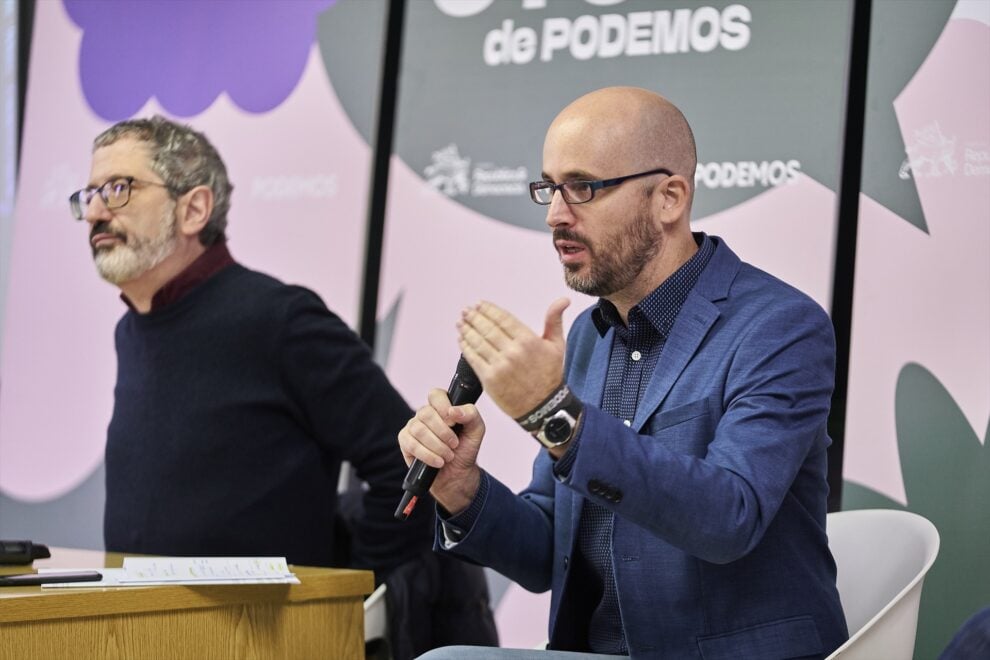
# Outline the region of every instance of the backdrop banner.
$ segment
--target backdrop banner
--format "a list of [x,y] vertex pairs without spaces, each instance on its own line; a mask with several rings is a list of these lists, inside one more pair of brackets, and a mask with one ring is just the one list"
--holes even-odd
[[985,513],[990,496],[990,293],[990,5],[982,0],[953,3],[873,0],[862,188],[858,230],[844,461],[843,508],[902,507],[931,519],[941,533],[941,552],[924,584],[916,652],[918,658],[936,658],[959,626],[977,610],[990,604],[990,517]]
[[[0,538],[30,538],[50,544],[102,548],[103,454],[115,383],[114,326],[126,309],[116,289],[101,280],[91,262],[87,225],[71,219],[67,196],[87,184],[92,139],[115,121],[159,113],[182,121],[205,133],[224,157],[234,187],[228,233],[232,255],[244,265],[314,289],[351,326],[358,318],[371,167],[370,145],[339,101],[335,75],[343,77],[350,107],[375,107],[386,3],[382,0],[360,2],[364,23],[360,38],[342,31],[331,48],[328,27],[342,19],[333,0],[285,3],[273,0],[244,3],[187,3],[179,12],[169,0],[102,2],[37,2],[20,173],[0,357]],[[328,57],[353,60],[358,54],[367,70],[329,75]]]
[[[394,151],[390,180],[377,335],[390,377],[414,407],[424,402],[429,388],[446,386],[458,356],[454,324],[464,307],[484,298],[506,307],[534,328],[541,328],[546,308],[557,296],[568,295],[574,304],[564,317],[568,322],[594,301],[566,290],[542,210],[529,200],[527,182],[540,178],[543,136],[555,113],[581,94],[607,85],[636,85],[659,91],[681,107],[694,129],[700,151],[693,228],[722,236],[745,259],[796,285],[828,309],[831,292],[836,196],[842,140],[851,7],[850,2],[682,2],[645,0],[419,0],[407,3]],[[527,485],[537,445],[483,396],[480,404],[490,431],[480,459],[487,470],[517,490]],[[502,644],[529,648],[547,637],[548,595],[533,596],[503,579],[493,579]],[[352,62],[333,56],[330,71],[334,79]]]

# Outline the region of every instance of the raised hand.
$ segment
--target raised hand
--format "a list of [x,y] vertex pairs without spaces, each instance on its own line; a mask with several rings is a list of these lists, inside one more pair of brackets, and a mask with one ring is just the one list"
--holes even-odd
[[514,418],[524,415],[540,404],[562,382],[565,346],[562,314],[570,303],[566,297],[552,302],[547,311],[542,335],[538,335],[510,313],[492,303],[483,301],[465,310],[458,325],[460,349],[479,378],[487,395],[507,414]]

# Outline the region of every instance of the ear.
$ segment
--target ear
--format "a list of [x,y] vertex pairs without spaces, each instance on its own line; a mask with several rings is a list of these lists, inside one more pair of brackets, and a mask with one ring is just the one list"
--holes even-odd
[[212,213],[214,202],[213,192],[208,186],[202,185],[193,188],[181,196],[177,201],[176,211],[178,220],[178,229],[180,233],[188,237],[193,237],[198,235],[206,225]]
[[661,222],[666,225],[676,223],[687,216],[690,210],[693,191],[689,182],[685,177],[678,175],[668,177],[655,188],[655,206],[656,217],[660,218]]

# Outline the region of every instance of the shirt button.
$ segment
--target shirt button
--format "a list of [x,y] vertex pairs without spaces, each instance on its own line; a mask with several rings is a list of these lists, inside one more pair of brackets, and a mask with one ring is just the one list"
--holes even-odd
[[623,421],[624,425],[628,427],[631,427],[631,420],[627,419]]
[[642,355],[640,351],[636,350],[632,352],[631,357],[633,361],[639,361],[642,357]]

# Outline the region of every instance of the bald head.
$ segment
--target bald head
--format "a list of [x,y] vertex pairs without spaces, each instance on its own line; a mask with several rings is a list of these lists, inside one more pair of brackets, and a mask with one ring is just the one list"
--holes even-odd
[[[551,228],[568,285],[578,291],[607,298],[615,305],[622,317],[697,251],[697,244],[691,232],[690,217],[696,162],[693,135],[682,113],[666,99],[648,90],[628,87],[611,87],[586,94],[567,106],[553,121],[547,133],[543,150],[543,180],[555,185],[547,210],[547,224]],[[585,202],[568,200],[562,184],[617,179]],[[659,169],[669,170],[673,175],[662,176]]]
[[665,98],[645,89],[630,87],[609,87],[592,92],[577,99],[561,111],[550,126],[545,151],[551,139],[584,143],[582,150],[594,158],[595,166],[605,168],[596,173],[602,176],[619,176],[635,172],[664,167],[686,178],[692,187],[697,160],[695,143],[691,129],[680,110]]

